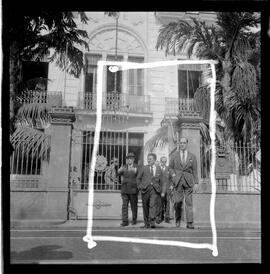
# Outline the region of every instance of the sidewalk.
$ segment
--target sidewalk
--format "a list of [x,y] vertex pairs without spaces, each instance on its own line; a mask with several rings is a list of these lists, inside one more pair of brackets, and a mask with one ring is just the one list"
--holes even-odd
[[[57,220],[18,220],[10,222],[10,230],[23,229],[57,229],[62,230],[77,229],[86,230],[88,224],[87,220],[69,220],[65,221]],[[253,230],[260,231],[261,228],[259,223],[216,223],[217,230],[222,229]],[[100,219],[92,221],[92,229],[105,228],[116,229],[122,227],[120,226],[121,220],[119,219]],[[211,230],[211,225],[209,222],[201,223],[194,223],[196,229]],[[170,224],[163,222],[155,226],[167,229],[175,229],[174,219],[173,221],[172,219]],[[136,225],[130,225],[127,227],[122,228],[132,228],[136,229],[143,225],[143,221],[139,220]],[[183,221],[180,226],[185,228],[186,225]]]

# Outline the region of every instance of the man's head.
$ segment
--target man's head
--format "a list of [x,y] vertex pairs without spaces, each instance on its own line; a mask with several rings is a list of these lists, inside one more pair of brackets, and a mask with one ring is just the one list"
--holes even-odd
[[167,161],[167,157],[163,156],[160,158],[160,163],[162,167],[166,166]]
[[134,163],[135,157],[134,153],[131,152],[127,154],[126,158],[126,162],[128,165],[132,165]]
[[111,164],[115,166],[118,166],[119,165],[119,161],[118,158],[114,157],[111,159]]
[[152,153],[149,153],[147,156],[147,161],[149,165],[154,165],[157,158],[156,154]]
[[179,146],[181,151],[185,151],[187,148],[188,143],[188,139],[185,137],[181,137],[179,141]]

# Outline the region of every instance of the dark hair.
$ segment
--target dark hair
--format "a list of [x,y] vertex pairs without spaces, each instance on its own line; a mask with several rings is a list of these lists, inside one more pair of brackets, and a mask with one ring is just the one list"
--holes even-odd
[[146,156],[148,157],[149,156],[153,156],[155,161],[157,159],[157,155],[154,153],[150,153]]
[[181,139],[185,139],[188,144],[188,138],[186,137],[181,137],[180,136],[179,143]]

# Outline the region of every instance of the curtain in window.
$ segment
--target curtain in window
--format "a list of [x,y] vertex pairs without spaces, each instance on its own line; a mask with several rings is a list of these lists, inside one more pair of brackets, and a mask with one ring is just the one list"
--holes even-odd
[[86,65],[85,84],[85,93],[96,93],[97,72],[97,62],[103,57],[100,55],[87,55],[86,58]]
[[[136,95],[138,96],[143,95],[144,79],[144,73],[143,69],[132,69],[128,70],[128,90],[130,95]],[[128,59],[129,62],[143,63],[144,62],[144,58],[142,57],[137,57],[129,56]]]
[[178,90],[179,98],[194,98],[194,94],[199,86],[200,84],[200,80],[201,72],[199,71],[182,70],[178,70]]

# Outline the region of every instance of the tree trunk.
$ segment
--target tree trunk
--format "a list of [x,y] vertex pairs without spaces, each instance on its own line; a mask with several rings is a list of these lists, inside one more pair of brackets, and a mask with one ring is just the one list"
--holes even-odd
[[222,61],[222,66],[224,74],[222,79],[221,82],[224,89],[225,93],[228,93],[230,91],[231,87],[231,81],[232,67],[232,63],[229,57],[227,56],[225,56],[225,58],[223,62]]

